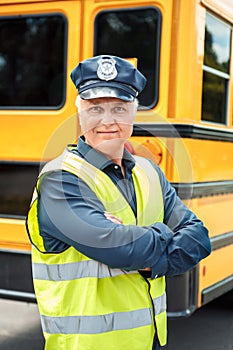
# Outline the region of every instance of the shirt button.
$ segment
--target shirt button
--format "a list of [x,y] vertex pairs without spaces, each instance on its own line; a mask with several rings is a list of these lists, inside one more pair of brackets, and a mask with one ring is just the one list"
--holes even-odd
[[118,169],[118,165],[115,165],[114,168],[115,169],[117,170]]

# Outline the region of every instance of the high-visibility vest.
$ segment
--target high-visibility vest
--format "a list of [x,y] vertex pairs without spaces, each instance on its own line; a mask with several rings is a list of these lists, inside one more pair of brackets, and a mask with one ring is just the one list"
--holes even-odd
[[133,212],[123,195],[107,175],[70,151],[65,151],[63,155],[48,163],[44,168],[39,177],[27,219],[27,229],[32,245],[32,265],[34,286],[41,318],[46,350],[120,350],[124,349],[139,350],[151,350],[156,332],[161,345],[165,345],[167,332],[165,278],[161,277],[153,279],[145,278],[137,271],[128,271],[120,269],[113,269],[104,264],[89,258],[72,247],[58,253],[47,253],[40,232],[38,221],[38,196],[41,178],[49,172],[59,170],[65,170],[79,177],[90,187],[108,211],[121,219],[124,225],[135,225],[144,226],[163,221],[163,198],[158,174],[150,162],[143,158],[136,157],[136,164],[133,170],[132,174],[137,200],[137,223]]

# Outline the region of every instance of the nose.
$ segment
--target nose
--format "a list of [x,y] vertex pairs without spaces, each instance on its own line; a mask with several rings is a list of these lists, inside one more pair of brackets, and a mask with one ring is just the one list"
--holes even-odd
[[110,125],[115,123],[115,121],[111,112],[110,111],[106,111],[102,114],[102,118],[101,120],[102,124],[106,125]]

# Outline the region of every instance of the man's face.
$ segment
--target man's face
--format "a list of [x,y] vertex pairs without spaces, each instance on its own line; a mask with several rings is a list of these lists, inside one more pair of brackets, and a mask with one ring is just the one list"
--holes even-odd
[[131,136],[133,128],[133,124],[136,112],[136,106],[134,102],[126,102],[117,98],[110,98],[106,97],[104,98],[99,98],[88,100],[80,100],[79,113],[80,124],[87,143],[95,148],[100,148],[104,143],[110,145],[112,141],[118,141],[122,144]]

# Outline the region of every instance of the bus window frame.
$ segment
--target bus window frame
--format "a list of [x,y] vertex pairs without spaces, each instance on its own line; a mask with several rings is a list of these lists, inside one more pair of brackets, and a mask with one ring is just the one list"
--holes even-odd
[[[157,44],[155,48],[154,63],[154,82],[153,86],[155,92],[152,103],[146,106],[140,104],[140,100],[139,103],[138,110],[150,110],[156,107],[158,104],[160,96],[160,85],[161,53],[162,31],[162,27],[163,19],[162,12],[160,8],[155,6],[134,6],[136,7],[125,8],[127,7],[116,8],[106,9],[108,10],[101,9],[96,15],[94,21],[94,35],[93,56],[97,55],[97,49],[98,51],[97,42],[98,33],[97,26],[97,21],[99,16],[106,13],[117,12],[127,12],[139,10],[154,10],[158,15],[158,26],[156,34],[156,40]],[[133,58],[131,57],[124,57],[127,58]]]
[[[231,69],[232,49],[231,47],[232,43],[233,31],[233,27],[231,23],[230,23],[224,18],[222,18],[218,15],[207,9],[206,14],[206,18],[208,14],[210,16],[214,19],[214,20],[220,22],[230,29],[229,52],[229,72],[227,73],[220,70],[204,64],[205,52],[204,50],[203,63],[203,78],[202,82],[204,85],[204,73],[209,73],[217,77],[224,79],[226,86],[226,90],[224,98],[224,120],[222,121],[211,120],[205,119],[203,117],[203,101],[204,100],[202,100],[201,121],[203,122],[222,126],[228,126],[230,121],[230,111],[229,109],[230,105],[230,101],[231,79]],[[202,99],[204,90],[202,88]],[[204,38],[204,42],[205,44],[205,40]],[[207,23],[207,21],[204,22]],[[206,29],[206,24],[205,27]]]
[[28,13],[17,15],[13,15],[1,16],[0,14],[0,22],[2,18],[6,19],[12,19],[16,18],[20,19],[25,18],[46,17],[59,16],[63,18],[64,22],[64,39],[63,62],[63,79],[62,96],[63,96],[60,104],[56,106],[16,106],[18,105],[12,106],[0,106],[0,111],[20,110],[31,111],[29,110],[36,111],[55,111],[59,110],[63,108],[66,102],[67,83],[67,79],[66,75],[67,71],[67,64],[68,42],[68,19],[65,15],[64,13],[55,11],[57,12],[51,12],[45,13],[41,12],[35,13],[32,14]]

